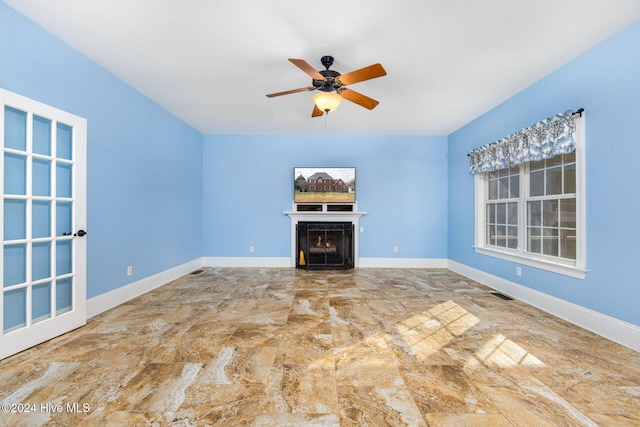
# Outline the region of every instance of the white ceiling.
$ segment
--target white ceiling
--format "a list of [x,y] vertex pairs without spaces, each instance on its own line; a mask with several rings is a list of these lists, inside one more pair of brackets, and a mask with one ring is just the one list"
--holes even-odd
[[[314,2],[295,0],[3,0],[6,3],[203,133],[290,134],[338,133],[359,134],[447,135],[613,34],[640,19],[640,0],[351,0]],[[347,101],[327,117],[311,118],[313,91],[267,99],[264,94],[309,86],[312,80],[286,58],[301,58],[321,70],[320,58],[326,54],[336,57],[332,69],[344,73],[379,62],[386,68],[387,76],[355,84],[349,87],[381,102],[372,112]]]

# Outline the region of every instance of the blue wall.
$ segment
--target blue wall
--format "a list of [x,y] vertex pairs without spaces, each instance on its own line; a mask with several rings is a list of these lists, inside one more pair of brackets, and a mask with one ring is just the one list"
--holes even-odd
[[[201,256],[202,202],[202,135],[109,73],[0,2],[0,87],[48,104],[86,118],[88,122],[88,211],[87,296],[92,297],[197,258]],[[133,266],[133,276],[126,277],[126,267]]]
[[[640,97],[640,23],[631,26],[447,137],[357,136],[202,135],[83,56],[0,2],[0,87],[88,118],[88,297],[92,297],[199,257],[289,257],[289,219],[282,212],[291,208],[293,166],[355,166],[357,170],[359,209],[369,213],[362,218],[361,257],[447,258],[640,326],[640,289],[633,265],[640,259],[640,226],[634,215],[640,208],[634,181],[640,150],[636,119]],[[523,277],[515,277],[515,264],[474,253],[472,248],[474,233],[474,182],[468,171],[467,151],[567,109],[583,107],[587,113],[587,278],[580,280],[523,266]],[[134,266],[134,276],[126,277],[127,265]]]
[[[293,208],[293,167],[330,167],[339,166],[356,167],[358,209],[369,213],[361,218],[360,257],[411,258],[447,258],[447,187],[447,137],[383,136],[347,136],[325,135],[311,136],[273,135],[269,136],[235,135],[209,135],[204,138],[204,256],[218,257],[290,257],[290,219],[283,212]],[[249,246],[254,246],[256,252],[249,254]],[[399,247],[398,254],[393,253],[393,246]]]
[[[640,281],[635,267],[640,259],[640,223],[637,219],[640,205],[636,183],[640,153],[640,141],[637,118],[640,114],[640,22],[612,37],[489,112],[449,136],[449,227],[448,238],[450,259],[526,286],[640,326]],[[472,248],[474,236],[474,179],[468,172],[467,152],[477,146],[490,142],[559,112],[582,107],[586,109],[586,173],[587,275],[584,281],[523,266],[522,277],[515,277],[515,264],[475,253]]]

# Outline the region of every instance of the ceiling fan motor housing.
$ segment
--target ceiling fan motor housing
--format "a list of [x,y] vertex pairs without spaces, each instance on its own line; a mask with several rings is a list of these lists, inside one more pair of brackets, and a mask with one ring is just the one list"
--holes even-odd
[[317,89],[325,92],[329,92],[338,90],[342,85],[336,78],[342,74],[338,72],[333,70],[321,70],[318,72],[325,77],[325,80],[317,80],[313,79],[312,82],[313,86]]

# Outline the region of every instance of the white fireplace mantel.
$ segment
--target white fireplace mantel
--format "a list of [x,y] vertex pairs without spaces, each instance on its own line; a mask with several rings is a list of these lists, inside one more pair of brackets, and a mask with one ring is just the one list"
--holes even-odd
[[357,211],[357,203],[353,205],[354,211],[327,211],[327,204],[323,204],[322,211],[297,211],[295,202],[292,210],[283,213],[291,218],[291,266],[296,267],[296,227],[299,222],[351,222],[354,226],[354,267],[359,267],[359,237],[360,231],[359,220],[366,212]]

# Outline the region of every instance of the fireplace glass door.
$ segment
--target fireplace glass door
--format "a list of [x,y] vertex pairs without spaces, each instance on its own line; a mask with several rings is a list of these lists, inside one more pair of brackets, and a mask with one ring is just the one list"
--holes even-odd
[[312,269],[344,269],[353,268],[353,223],[340,223],[330,222],[326,223],[318,222],[300,222],[297,226],[297,241],[298,253],[296,264],[297,268]]

